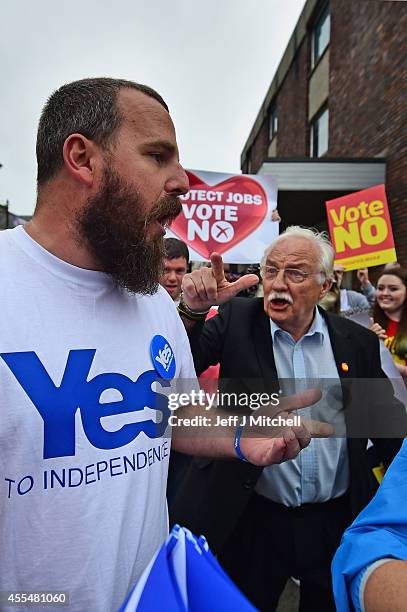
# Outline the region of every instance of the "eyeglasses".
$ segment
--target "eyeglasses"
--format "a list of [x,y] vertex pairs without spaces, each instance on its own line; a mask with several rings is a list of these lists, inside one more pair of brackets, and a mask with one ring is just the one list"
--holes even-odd
[[282,271],[286,280],[295,284],[299,284],[305,281],[308,276],[319,274],[320,273],[313,273],[305,272],[301,270],[293,268],[288,268],[280,269],[274,266],[263,266],[261,269],[262,273],[262,277],[267,280],[275,280],[279,272]]

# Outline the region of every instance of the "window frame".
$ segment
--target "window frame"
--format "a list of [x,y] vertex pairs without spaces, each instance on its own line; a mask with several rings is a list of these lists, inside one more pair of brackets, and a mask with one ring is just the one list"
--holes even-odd
[[[311,55],[311,69],[312,71],[319,62],[330,44],[331,32],[331,16],[329,3],[326,3],[321,10],[312,28]],[[327,42],[322,49],[317,48],[317,44],[319,40],[319,35],[321,31],[326,19],[329,19],[329,32]]]
[[271,142],[278,132],[278,117],[277,110],[275,105],[271,105],[268,115],[268,128],[269,142]]
[[[326,104],[315,114],[310,123],[310,158],[314,159],[318,159],[324,156],[329,150],[329,108],[328,104]],[[327,114],[327,144],[326,148],[323,153],[319,153],[318,149],[320,144],[319,123],[321,119],[326,112]],[[317,155],[315,152],[315,148],[318,150]],[[318,126],[318,131],[316,132],[315,128]]]

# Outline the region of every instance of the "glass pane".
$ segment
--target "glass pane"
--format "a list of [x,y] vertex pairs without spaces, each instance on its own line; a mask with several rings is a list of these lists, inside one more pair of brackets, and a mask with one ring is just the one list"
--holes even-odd
[[327,46],[328,46],[330,38],[330,14],[327,8],[316,25],[314,32],[314,58],[313,64],[315,64],[324,51]]
[[320,157],[326,153],[328,149],[329,129],[329,112],[327,108],[319,118],[317,123],[318,125],[318,147],[317,156]]
[[278,124],[278,122],[276,110],[272,110],[270,113],[269,118],[269,139],[272,140],[272,139],[277,132]]

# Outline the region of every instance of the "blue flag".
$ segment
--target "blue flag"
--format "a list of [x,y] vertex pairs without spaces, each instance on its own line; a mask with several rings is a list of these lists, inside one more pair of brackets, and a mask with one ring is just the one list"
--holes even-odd
[[154,557],[121,607],[119,612],[155,612],[160,609],[169,612],[207,612],[207,610],[222,610],[222,612],[252,612],[256,610],[242,594],[223,570],[211,552],[204,537],[197,538],[188,530],[176,525],[163,545]]

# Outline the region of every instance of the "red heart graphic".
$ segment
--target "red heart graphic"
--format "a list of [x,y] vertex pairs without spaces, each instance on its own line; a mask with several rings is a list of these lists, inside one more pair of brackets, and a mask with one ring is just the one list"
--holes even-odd
[[187,171],[190,183],[190,191],[188,195],[180,198],[182,202],[183,211],[174,221],[171,226],[171,231],[208,261],[212,252],[224,253],[240,242],[256,229],[263,221],[267,213],[268,206],[267,197],[261,185],[254,180],[246,176],[232,176],[217,185],[210,186],[192,173]]

